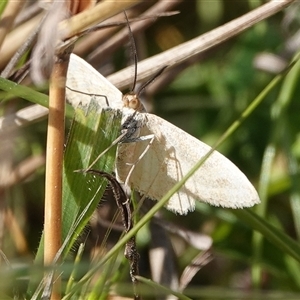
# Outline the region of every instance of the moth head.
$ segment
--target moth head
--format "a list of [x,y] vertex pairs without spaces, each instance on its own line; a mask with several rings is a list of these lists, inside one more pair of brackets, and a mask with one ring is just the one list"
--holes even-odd
[[129,92],[123,96],[123,103],[124,107],[130,108],[136,111],[140,112],[144,112],[145,110],[145,109],[139,98],[137,94],[133,92]]

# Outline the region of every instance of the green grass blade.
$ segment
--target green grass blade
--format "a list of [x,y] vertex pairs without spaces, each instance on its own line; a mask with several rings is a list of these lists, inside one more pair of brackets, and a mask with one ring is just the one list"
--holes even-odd
[[[29,101],[36,104],[40,104],[42,106],[47,107],[49,106],[48,101],[48,95],[44,94],[33,89],[11,81],[0,77],[0,90],[2,90],[8,93],[7,98],[11,95],[13,95]],[[66,113],[67,117],[73,117],[74,113],[74,109],[69,105],[67,105],[66,108]]]
[[[63,212],[62,216],[63,240],[66,242],[63,250],[63,258],[67,255],[76,240],[86,225],[102,197],[107,184],[105,180],[99,176],[95,177],[89,174],[74,172],[76,170],[87,168],[94,159],[102,152],[107,149],[118,136],[120,132],[121,114],[119,111],[107,110],[102,110],[98,107],[96,102],[91,101],[90,107],[84,109],[78,108],[70,130],[64,157],[63,188]],[[96,163],[93,168],[101,170],[110,173],[114,170],[116,151],[116,146],[114,146],[103,156]],[[42,263],[44,245],[42,237],[36,257],[36,263]],[[29,294],[31,294],[36,284],[30,284]]]
[[8,0],[2,0],[4,1],[0,1],[0,14],[1,16],[7,4]]
[[[97,206],[102,196],[106,186],[106,181],[102,178],[95,177],[88,174],[74,173],[74,170],[83,169],[87,168],[94,159],[102,152],[107,149],[118,136],[120,132],[121,113],[114,111],[103,111],[99,117],[97,110],[93,109],[88,112],[88,118],[78,113],[73,125],[69,137],[68,146],[65,153],[64,172],[64,190],[63,213],[63,220],[68,223],[64,229],[63,236],[65,237],[70,229],[76,213],[80,214],[83,210],[92,200],[92,204],[87,214],[84,224],[79,226],[82,229]],[[110,173],[114,170],[116,151],[116,146],[110,149],[92,168],[101,170]],[[72,209],[72,213],[70,216],[70,209]]]
[[260,217],[247,208],[242,210],[232,210],[233,213],[242,221],[248,225],[252,228],[260,232],[263,236],[280,249],[284,252],[288,254],[299,262],[300,262],[300,246],[297,242],[281,231],[269,223],[264,219]]

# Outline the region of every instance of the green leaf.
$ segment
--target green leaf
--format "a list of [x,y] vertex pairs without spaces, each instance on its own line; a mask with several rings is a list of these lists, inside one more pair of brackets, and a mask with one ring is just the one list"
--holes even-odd
[[[11,81],[0,77],[0,90],[2,90],[8,93],[5,98],[8,99],[9,95],[13,95],[29,101],[33,103],[39,104],[45,107],[49,107],[48,95],[39,92],[33,89]],[[71,106],[67,104],[66,107],[66,113],[67,117],[72,117],[74,113],[74,110]]]
[[263,236],[280,249],[291,256],[299,262],[300,262],[300,245],[286,234],[275,227],[259,216],[248,209],[244,209],[242,210],[233,210],[232,212],[242,221],[246,223],[254,229],[261,233]]
[[[120,134],[121,112],[116,110],[106,109],[101,110],[96,101],[92,100],[88,108],[78,108],[75,113],[75,117],[70,130],[64,157],[63,186],[63,201],[62,226],[63,230],[62,234],[64,243],[62,251],[62,257],[65,258],[68,254],[74,243],[83,230],[100,201],[106,188],[107,182],[101,177],[74,171],[88,168],[91,163],[98,157],[98,155],[111,146],[114,141]],[[98,169],[110,173],[114,170],[116,151],[116,145],[108,150],[94,165],[92,169]],[[36,264],[40,264],[43,259],[44,245],[44,241],[42,236],[36,258]],[[32,294],[38,283],[31,283],[28,294]]]
[[0,2],[0,14],[1,16],[7,4],[8,0],[3,0],[1,1]]
[[[121,117],[121,112],[110,110],[102,110],[101,115],[95,108],[90,106],[87,119],[82,112],[78,111],[71,129],[65,154],[63,180],[64,184],[63,203],[63,216],[64,228],[63,237],[65,238],[74,222],[74,218],[83,212],[86,207],[89,207],[84,218],[72,237],[76,239],[78,233],[79,234],[88,221],[103,195],[106,185],[106,181],[101,177],[88,174],[74,172],[74,170],[85,169],[94,161],[97,156],[108,148],[119,135],[120,131]],[[92,168],[110,173],[114,170],[116,151],[116,144],[102,157],[97,162]]]

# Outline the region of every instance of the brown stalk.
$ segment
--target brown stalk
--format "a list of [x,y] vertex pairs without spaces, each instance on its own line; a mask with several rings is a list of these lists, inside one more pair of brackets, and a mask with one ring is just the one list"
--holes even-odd
[[[61,226],[62,206],[62,176],[63,160],[64,138],[64,134],[65,98],[65,85],[68,63],[68,55],[64,54],[61,56],[56,58],[50,78],[49,97],[49,109],[48,126],[47,145],[46,168],[45,191],[45,213],[44,236],[44,262],[46,266],[53,262],[54,258],[61,246],[61,239],[62,230]],[[60,295],[58,291],[59,283],[54,285],[54,292],[52,293],[51,300],[60,299]]]
[[[63,184],[62,180],[63,166],[63,158],[65,135],[64,137],[65,127],[65,95],[66,79],[69,60],[72,46],[62,51],[58,52],[54,55],[54,64],[50,75],[49,96],[49,110],[46,158],[45,199],[44,248],[44,262],[45,266],[53,264],[54,260],[62,244],[62,204]],[[68,15],[64,12],[60,12],[59,9],[65,9],[75,13],[79,12],[87,6],[81,5],[84,1],[77,2],[67,1],[62,4],[58,1],[53,3],[53,14],[61,13],[62,19]],[[56,274],[51,294],[51,300],[57,300],[61,299],[60,289],[62,284]],[[85,4],[92,5],[94,1],[90,1]],[[46,50],[49,51],[49,46]]]

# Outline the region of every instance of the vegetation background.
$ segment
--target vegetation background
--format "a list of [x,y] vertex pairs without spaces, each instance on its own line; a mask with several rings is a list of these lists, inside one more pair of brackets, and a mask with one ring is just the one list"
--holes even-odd
[[[257,189],[263,203],[250,210],[258,217],[257,222],[240,212],[199,203],[195,212],[182,216],[175,215],[163,209],[159,216],[187,232],[194,232],[193,241],[202,241],[203,235],[214,243],[204,251],[196,248],[173,233],[169,235],[176,253],[175,266],[180,275],[195,257],[203,258],[199,272],[191,280],[185,293],[193,299],[205,299],[260,298],[264,295],[269,299],[299,297],[300,281],[299,257],[290,253],[299,253],[297,246],[300,236],[299,195],[300,124],[299,111],[300,107],[299,68],[298,63],[265,97],[262,102],[218,150],[235,163],[247,176]],[[299,4],[296,0],[290,7],[252,27],[239,35],[203,52],[166,72],[147,88],[143,96],[149,111],[160,116],[210,145],[214,144],[225,131],[245,110],[267,86],[292,60],[299,48]],[[29,270],[35,255],[43,229],[44,199],[44,173],[43,158],[45,151],[47,123],[45,119],[2,137],[0,163],[1,174],[0,193],[0,248],[4,255],[0,264],[1,287],[8,297],[23,293],[25,289],[20,272],[6,278],[7,264],[14,269],[26,266]],[[139,61],[174,47],[226,23],[263,4],[263,1],[200,1],[175,1],[172,10],[179,10],[180,14],[159,18],[148,27],[134,34]],[[131,64],[132,50],[130,45],[126,42],[92,60],[103,75],[108,75]],[[151,240],[156,238],[149,226],[145,226],[136,237],[141,259],[140,271],[142,276],[150,278],[150,258]],[[87,59],[92,56],[93,51],[108,44],[108,37],[100,31],[98,37],[90,38],[90,44],[85,48],[87,41],[79,41],[75,47],[75,52]],[[0,110],[2,117],[29,105],[28,101],[3,94]],[[91,228],[95,233],[88,234],[86,252],[95,251],[94,246],[109,226],[100,229],[92,224]],[[16,177],[9,184],[5,183],[21,164],[26,162],[31,164],[30,172],[20,179]],[[138,16],[157,2],[143,1],[128,12],[129,17]],[[128,267],[125,262],[117,284],[129,282]],[[23,15],[36,6],[36,1],[26,1],[19,15]],[[12,27],[22,29],[25,23],[19,22]],[[113,244],[116,238],[113,234],[108,244]],[[30,49],[24,57],[24,62],[31,54]],[[131,294],[130,288],[119,293]],[[107,211],[98,214],[109,218]],[[111,35],[121,27],[113,27]],[[68,118],[66,131],[70,130]],[[291,239],[297,242],[288,244]],[[28,77],[22,84],[29,82]],[[105,203],[98,210],[104,209]]]

